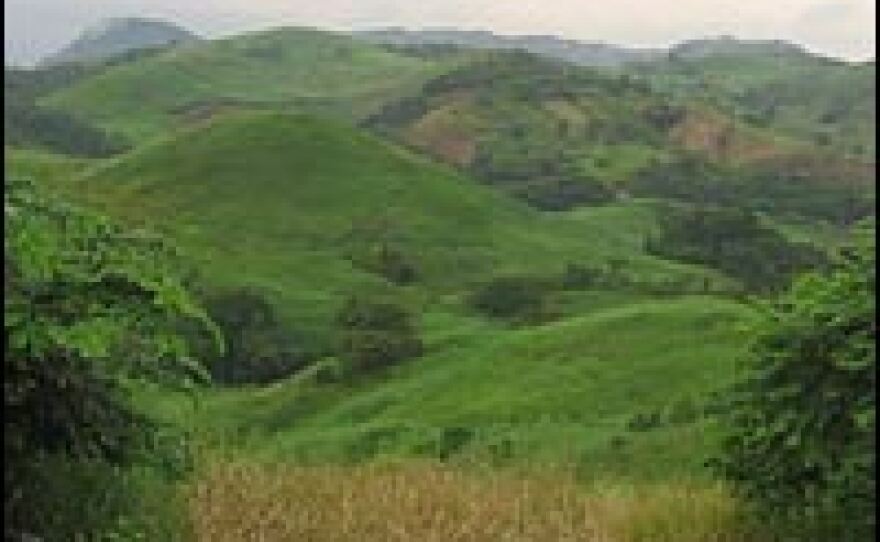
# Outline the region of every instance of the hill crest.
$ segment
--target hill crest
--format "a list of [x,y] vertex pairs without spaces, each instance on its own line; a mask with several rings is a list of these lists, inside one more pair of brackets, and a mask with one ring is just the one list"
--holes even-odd
[[97,62],[135,51],[166,46],[180,43],[193,42],[200,39],[196,34],[175,24],[163,20],[135,17],[119,17],[106,19],[95,25],[86,29],[68,45],[45,59],[41,64],[52,65],[74,62]]

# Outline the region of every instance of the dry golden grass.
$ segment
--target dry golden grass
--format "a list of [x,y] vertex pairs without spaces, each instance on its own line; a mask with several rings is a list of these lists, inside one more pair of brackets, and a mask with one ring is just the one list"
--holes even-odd
[[187,488],[187,497],[197,542],[293,541],[302,542],[453,542],[532,541],[541,542],[572,541],[606,542],[655,541],[753,541],[737,523],[735,503],[721,487],[697,487],[686,485],[618,486],[594,486],[588,489],[557,476],[525,478],[496,474],[472,474],[433,464],[376,465],[357,467],[260,466],[246,463],[218,462],[208,467],[200,479]]

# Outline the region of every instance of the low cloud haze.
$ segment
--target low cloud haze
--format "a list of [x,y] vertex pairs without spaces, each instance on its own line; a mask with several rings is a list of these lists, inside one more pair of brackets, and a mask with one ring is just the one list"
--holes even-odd
[[28,64],[66,44],[84,28],[110,16],[144,16],[171,20],[204,35],[215,36],[245,30],[288,24],[341,30],[400,26],[411,28],[455,27],[465,29],[486,29],[509,34],[550,34],[588,41],[602,41],[635,46],[665,46],[686,39],[726,34],[755,39],[784,39],[803,44],[813,51],[839,57],[862,60],[875,56],[875,0],[519,0],[511,3],[493,0],[150,0],[5,0],[5,61]]

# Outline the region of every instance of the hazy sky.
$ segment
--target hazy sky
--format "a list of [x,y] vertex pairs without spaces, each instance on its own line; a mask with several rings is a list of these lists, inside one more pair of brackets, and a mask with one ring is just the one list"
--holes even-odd
[[641,46],[662,46],[689,38],[731,34],[745,38],[774,38],[796,41],[817,52],[853,59],[874,58],[876,0],[308,0],[5,0],[5,58],[26,63],[65,44],[83,28],[109,16],[149,16],[172,20],[208,36],[261,27],[289,24],[338,29],[402,26],[411,28],[450,27],[491,30],[510,34],[551,34],[589,41],[602,41]]

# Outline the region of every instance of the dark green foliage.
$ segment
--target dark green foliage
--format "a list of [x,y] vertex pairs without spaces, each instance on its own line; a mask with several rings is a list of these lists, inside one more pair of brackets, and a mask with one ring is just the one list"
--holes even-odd
[[93,67],[76,64],[68,64],[46,68],[32,69],[4,68],[4,83],[5,99],[14,98],[18,100],[33,101],[54,91],[69,86],[82,79],[95,73],[97,69]]
[[569,262],[564,269],[561,284],[563,289],[572,290],[579,290],[590,289],[598,286],[603,277],[603,270],[590,266]]
[[770,511],[802,527],[819,530],[810,540],[872,540],[875,530],[876,469],[875,450],[876,367],[875,246],[873,231],[865,230],[851,250],[844,251],[830,273],[807,275],[767,308],[766,318],[757,329],[745,377],[734,391],[724,458],[717,462],[722,473],[735,482],[744,493]]
[[522,323],[531,323],[543,320],[547,317],[547,309],[546,296],[551,288],[545,281],[531,277],[507,276],[496,278],[482,285],[471,295],[470,304],[480,312],[491,317]]
[[[652,162],[643,168],[633,177],[630,188],[634,195],[670,199],[692,203],[735,206],[779,216],[793,215],[848,224],[871,214],[874,208],[874,199],[868,178],[853,181],[844,170],[830,170],[821,162],[834,163],[830,157],[795,157],[760,163],[741,169],[726,166],[689,152],[670,160]],[[864,176],[860,171],[851,175]]]
[[128,146],[118,138],[111,136],[102,130],[65,112],[48,109],[25,103],[12,104],[7,101],[4,113],[4,131],[6,144],[15,147],[46,149],[66,155],[98,158],[110,156],[127,150]]
[[535,148],[535,141],[522,141],[521,144],[514,143],[509,150],[484,146],[478,153],[471,167],[475,175],[486,182],[506,189],[510,193],[539,209],[551,211],[561,211],[580,205],[597,205],[612,202],[615,198],[614,192],[598,180],[577,171],[568,164],[568,159],[553,148]]
[[40,106],[37,101],[40,97],[70,85],[88,76],[96,74],[101,68],[95,66],[64,65],[55,67],[30,70],[4,69],[4,141],[8,146],[46,149],[66,155],[92,157],[106,157],[128,149],[128,145],[119,138],[110,135],[89,123],[69,113]]
[[349,374],[369,373],[422,354],[423,346],[411,313],[402,305],[390,300],[354,296],[348,299],[338,314],[337,321],[339,332],[338,354],[345,364]]
[[822,265],[826,259],[825,255],[811,245],[790,242],[778,232],[762,224],[757,216],[750,212],[732,208],[697,206],[681,208],[669,207],[660,231],[648,238],[646,250],[651,254],[688,263],[705,265],[716,268],[739,280],[752,291],[761,291],[777,288],[787,283],[794,273]]
[[136,460],[145,449],[157,454],[155,437],[159,427],[137,411],[128,399],[131,383],[148,380],[180,387],[206,377],[201,365],[188,355],[187,345],[177,331],[185,320],[213,329],[208,319],[190,299],[180,280],[173,250],[158,239],[130,232],[38,193],[30,182],[8,179],[5,186],[4,367],[4,410],[5,518],[8,529],[40,533],[41,525],[31,521],[39,512],[30,498],[40,493],[34,484],[35,463],[50,454],[70,461],[97,460],[119,465]]
[[205,306],[212,320],[217,323],[225,339],[225,347],[223,355],[208,360],[207,365],[216,383],[230,384],[266,383],[286,377],[303,368],[310,358],[297,344],[293,332],[285,328],[278,318],[275,309],[261,293],[251,289],[237,289],[208,296]]
[[[123,541],[148,540],[179,542],[190,539],[185,536],[189,519],[177,485],[167,481],[154,469],[142,466],[124,469],[100,460],[71,461],[62,454],[35,458],[21,474],[30,481],[19,498],[29,506],[16,509],[17,525],[39,526],[27,533],[40,536],[47,542],[62,542],[78,540]],[[35,539],[13,537],[5,540],[16,541]],[[11,518],[6,515],[7,525]]]
[[416,266],[402,248],[386,241],[382,241],[370,247],[354,259],[354,263],[365,270],[378,275],[394,284],[401,285],[411,284],[418,279],[418,272]]

